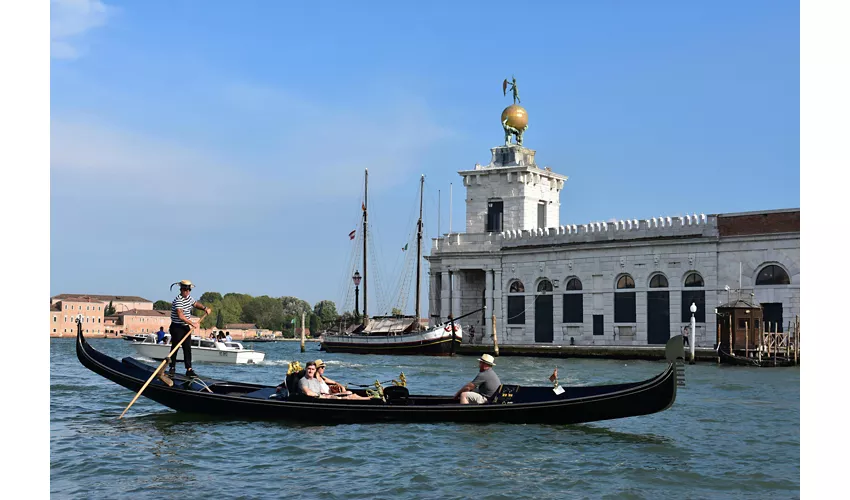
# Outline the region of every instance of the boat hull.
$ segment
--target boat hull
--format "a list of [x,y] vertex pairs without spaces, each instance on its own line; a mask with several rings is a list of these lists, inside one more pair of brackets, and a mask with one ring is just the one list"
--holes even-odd
[[[582,386],[564,387],[564,393],[555,394],[551,387],[502,386],[515,388],[512,396],[495,403],[480,405],[461,405],[450,396],[410,396],[400,400],[385,402],[379,399],[363,401],[305,398],[269,399],[276,389],[271,386],[205,379],[203,383],[176,374],[172,388],[155,378],[142,393],[145,397],[178,411],[211,416],[296,421],[317,425],[337,423],[417,422],[451,422],[474,423],[497,422],[527,424],[571,424],[645,415],[665,410],[675,402],[678,376],[675,363],[668,354],[668,366],[658,375],[645,381],[601,386]],[[132,358],[114,359],[94,349],[78,331],[76,350],[79,361],[90,370],[134,392],[138,392],[150,377],[155,369]],[[673,359],[681,360],[683,356],[681,337],[674,337],[671,341],[674,350]]]
[[456,352],[461,343],[462,333],[459,329],[454,335],[444,327],[440,326],[429,331],[394,335],[324,335],[322,343],[322,350],[333,353],[378,354],[401,355],[424,355],[449,356]]
[[[210,348],[206,347],[192,346],[192,361],[203,363],[242,364],[256,364],[264,361],[265,353],[251,350],[225,349]],[[165,359],[172,348],[171,344],[159,344],[136,342],[132,345],[141,356],[157,360]],[[183,350],[182,348],[177,351],[177,362],[183,362]]]

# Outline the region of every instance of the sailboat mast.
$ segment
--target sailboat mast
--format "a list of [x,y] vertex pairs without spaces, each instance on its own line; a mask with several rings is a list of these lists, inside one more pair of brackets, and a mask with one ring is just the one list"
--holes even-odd
[[367,274],[367,218],[368,214],[367,210],[368,206],[368,169],[365,170],[364,193],[363,214],[363,267],[364,271],[363,276],[363,324],[365,325],[368,319],[367,298],[368,297],[367,290],[368,279]]
[[420,198],[419,217],[417,225],[417,253],[416,288],[416,313],[415,318],[417,331],[419,329],[420,311],[420,288],[421,275],[422,229],[423,197],[424,185],[424,175],[422,175],[420,182]]

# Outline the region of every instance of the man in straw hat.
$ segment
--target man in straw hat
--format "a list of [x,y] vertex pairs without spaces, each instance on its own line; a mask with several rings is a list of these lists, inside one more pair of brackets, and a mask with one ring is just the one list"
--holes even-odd
[[459,399],[461,404],[484,404],[498,389],[501,385],[500,379],[492,368],[495,364],[493,356],[484,353],[478,360],[479,364],[479,372],[473,380],[462,387],[454,396],[455,399]]
[[[171,289],[175,285],[179,285],[180,292],[177,297],[173,300],[171,310],[171,323],[169,330],[171,337],[171,345],[173,346],[191,334],[192,329],[200,327],[190,320],[193,307],[205,311],[207,315],[212,312],[211,308],[195,300],[190,294],[191,290],[194,286],[190,280],[183,280],[172,284]],[[192,368],[191,345],[191,340],[187,339],[180,346],[183,350],[184,364],[186,368],[186,375],[190,377],[196,377],[197,375]],[[174,376],[176,369],[176,351],[169,361],[169,375]]]

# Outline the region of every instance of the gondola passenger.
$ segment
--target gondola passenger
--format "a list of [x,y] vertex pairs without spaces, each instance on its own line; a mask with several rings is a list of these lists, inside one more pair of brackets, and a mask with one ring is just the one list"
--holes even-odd
[[322,395],[322,388],[321,383],[317,377],[317,369],[315,361],[310,361],[306,363],[305,374],[299,382],[299,388],[302,393],[308,396],[321,398],[324,397],[328,397]]
[[[321,385],[321,394],[342,399],[367,400],[371,398],[358,395],[350,391],[348,391],[340,384],[324,376],[324,373],[326,365],[321,359],[317,359],[315,362],[317,370],[317,377]],[[330,386],[338,387],[342,391],[333,393],[331,391]]]
[[493,369],[495,365],[494,358],[488,354],[483,354],[479,360],[479,372],[475,378],[470,382],[461,387],[454,396],[454,399],[459,399],[460,404],[484,404],[491,398],[501,385],[500,380]]

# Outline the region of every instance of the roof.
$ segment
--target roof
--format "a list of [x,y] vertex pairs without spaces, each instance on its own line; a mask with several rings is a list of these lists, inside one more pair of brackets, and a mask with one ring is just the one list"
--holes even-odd
[[116,316],[127,316],[125,315],[134,316],[166,316],[170,317],[170,311],[154,310],[145,310],[134,309],[130,310],[122,311],[116,313]]
[[258,328],[256,324],[246,323],[239,323],[235,324],[226,324],[223,329],[256,329]]
[[726,308],[759,309],[762,307],[753,301],[742,299],[737,299],[737,300],[722,304],[717,306],[717,309]]
[[150,302],[152,301],[136,296],[121,296],[109,295],[87,294],[60,294],[50,298],[54,300],[75,300],[87,298],[105,302],[112,301],[137,302]]

